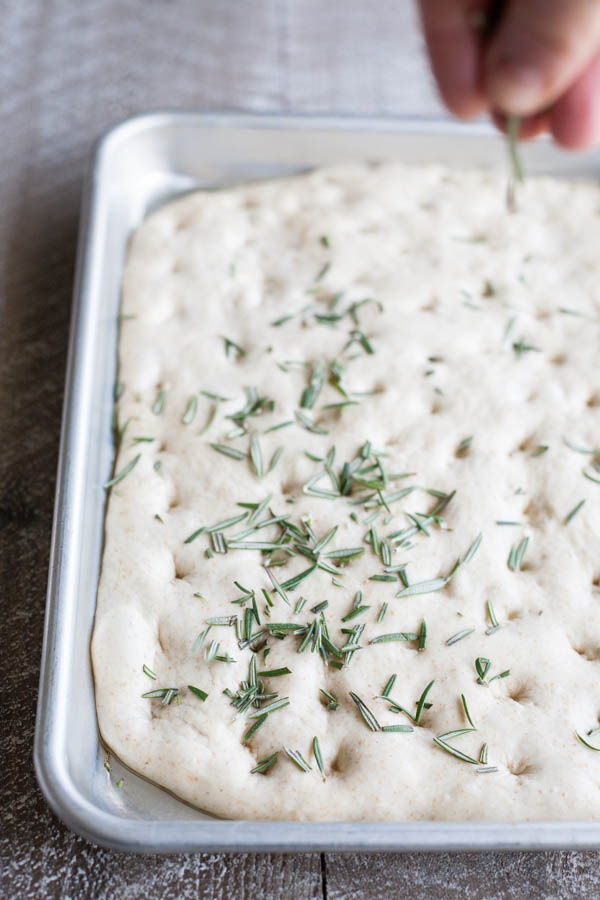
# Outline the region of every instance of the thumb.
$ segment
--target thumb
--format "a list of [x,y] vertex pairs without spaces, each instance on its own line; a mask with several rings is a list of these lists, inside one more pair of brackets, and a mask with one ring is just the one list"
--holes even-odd
[[585,69],[600,46],[600,3],[596,0],[510,0],[487,51],[484,63],[486,91],[493,106],[507,113],[525,116],[532,115],[553,104]]

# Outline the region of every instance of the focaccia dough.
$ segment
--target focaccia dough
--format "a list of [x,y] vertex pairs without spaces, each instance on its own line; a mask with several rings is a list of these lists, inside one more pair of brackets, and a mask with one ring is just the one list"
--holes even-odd
[[[600,603],[600,233],[600,191],[595,184],[531,178],[521,194],[519,212],[507,214],[501,175],[426,167],[355,165],[181,198],[148,217],[133,236],[124,277],[119,364],[118,424],[123,431],[107,511],[105,546],[92,648],[99,722],[103,741],[129,766],[187,801],[220,816],[237,818],[339,820],[583,819],[600,818],[600,755],[577,740],[600,744]],[[242,739],[254,721],[231,704],[255,656],[258,672],[288,667],[292,674],[262,678],[264,690],[290,702],[272,712],[245,744]],[[331,644],[313,652],[300,630],[281,639],[271,633],[258,653],[237,643],[252,604],[234,582],[254,593],[261,631],[271,622],[311,626],[317,644],[326,621]],[[206,530],[185,543],[194,532],[250,511],[240,503],[259,503],[272,496],[256,520],[289,517],[248,535],[248,519],[221,529],[222,539],[274,543],[287,533],[285,550],[227,549]],[[380,696],[395,672],[390,697],[414,716],[425,686],[434,681],[413,732],[372,731],[349,692],[359,696],[380,726],[412,723]],[[263,564],[270,551],[286,564],[271,567],[276,586],[320,562],[297,587],[278,592]],[[363,623],[360,647],[340,669],[331,664],[352,636],[341,631]],[[432,739],[469,726],[463,695],[475,730],[447,738],[447,744],[476,763],[446,752]],[[196,639],[214,616],[237,616],[241,625],[213,625],[200,648]],[[434,583],[397,598],[405,585],[395,567],[405,564],[406,584]],[[276,762],[263,774],[250,771],[278,750]],[[144,692],[176,688],[169,704]],[[337,531],[316,557],[311,549],[336,525]],[[311,771],[302,771],[282,748],[301,754]],[[378,635],[408,633],[409,639],[370,643]],[[362,554],[346,561],[332,552],[362,547]],[[366,609],[347,621],[359,590]],[[322,777],[312,748],[317,736],[326,775]],[[335,695],[339,707],[330,710],[322,688]],[[235,459],[210,444],[239,450]],[[488,745],[487,763],[478,763],[483,743]],[[187,685],[209,693],[204,703]],[[426,621],[426,647],[418,644]]]

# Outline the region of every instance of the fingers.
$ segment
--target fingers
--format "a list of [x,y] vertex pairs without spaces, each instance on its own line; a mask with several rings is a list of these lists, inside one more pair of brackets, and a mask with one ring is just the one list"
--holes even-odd
[[550,128],[557,142],[570,149],[585,149],[600,139],[600,54],[598,54],[569,89],[557,102],[551,110],[550,121]]
[[485,11],[489,5],[488,0],[420,0],[421,14],[432,67],[444,102],[455,115],[466,118],[478,115],[488,109],[488,102],[482,89],[482,45],[480,37],[475,27],[478,12]]
[[[485,64],[485,88],[493,107],[508,113],[529,116],[549,107],[558,100],[589,65],[600,44],[600,3],[596,0],[510,0],[486,53]],[[578,94],[577,102],[584,107],[588,101]]]
[[[538,136],[538,135],[548,131],[550,126],[550,118],[548,113],[544,112],[522,119],[519,135],[519,140],[529,140]],[[506,116],[498,111],[493,111],[492,116],[495,125],[502,131],[506,132]]]

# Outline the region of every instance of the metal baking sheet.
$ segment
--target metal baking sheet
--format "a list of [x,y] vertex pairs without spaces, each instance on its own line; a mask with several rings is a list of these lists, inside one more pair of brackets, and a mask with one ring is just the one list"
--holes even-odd
[[[70,828],[96,843],[124,850],[167,852],[220,849],[225,851],[526,849],[600,847],[600,822],[543,822],[508,824],[465,822],[331,823],[224,821],[202,814],[114,762],[110,779],[104,767],[106,755],[98,737],[89,649],[101,559],[105,494],[102,486],[109,475],[113,453],[111,427],[113,388],[116,374],[117,322],[122,266],[130,233],[150,210],[190,189],[287,174],[320,165],[355,159],[399,159],[409,162],[441,162],[461,167],[505,165],[503,141],[486,125],[464,126],[447,120],[261,116],[228,114],[158,113],[131,119],[112,130],[98,146],[84,194],[57,483],[34,757],[39,784],[50,806]],[[525,148],[527,172],[599,177],[600,151],[577,157],[559,151],[548,141],[539,141]]]

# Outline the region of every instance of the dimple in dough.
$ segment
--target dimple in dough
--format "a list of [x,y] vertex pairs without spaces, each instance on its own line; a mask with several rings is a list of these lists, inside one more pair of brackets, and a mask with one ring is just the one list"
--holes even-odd
[[[505,213],[503,179],[497,174],[387,165],[335,167],[292,178],[183,197],[148,217],[132,238],[123,282],[118,417],[125,429],[114,471],[140,458],[109,494],[104,554],[92,648],[99,724],[105,744],[136,771],[205,811],[231,818],[333,820],[482,820],[587,819],[600,817],[600,755],[580,744],[574,732],[599,747],[600,684],[600,464],[592,451],[600,444],[600,191],[595,184],[532,178],[523,189],[517,214]],[[278,585],[311,566],[310,547],[338,526],[318,560],[339,573],[317,568],[282,599],[263,564],[270,551],[233,549],[210,556],[210,532],[185,542],[193,532],[248,511],[239,503],[259,503],[272,496],[259,519],[287,516],[290,555],[271,570]],[[303,633],[269,638],[259,651],[239,645],[235,625],[213,625],[202,647],[192,648],[210,616],[237,616],[246,627],[235,581],[255,594],[261,629],[271,622],[308,626],[322,615],[337,650],[353,638],[340,630],[364,623],[358,649],[341,669],[301,644]],[[292,674],[263,678],[264,691],[288,700],[244,743],[252,719],[238,713],[227,695],[247,680],[253,654],[259,671],[288,667]],[[412,732],[371,731],[349,693],[359,696],[381,726],[412,723],[380,696],[392,673],[397,676],[389,696],[413,716],[425,686],[434,681]],[[367,442],[361,477],[380,488],[354,483],[350,494],[337,496],[344,463],[355,459]],[[468,727],[463,695],[475,730],[447,739],[450,746],[476,760],[487,743],[487,764],[473,764],[444,751],[432,738]],[[396,597],[405,586],[398,571],[385,572],[403,564],[408,585],[448,577],[441,589]],[[242,541],[275,542],[286,532],[286,522],[263,527]],[[421,634],[423,620],[428,631],[424,650],[413,640],[371,643],[379,634]],[[179,690],[169,705],[141,694],[167,686]],[[251,774],[253,766],[278,751],[276,762],[265,774]],[[221,529],[226,540],[248,530],[248,520]],[[366,610],[344,623],[359,590]],[[491,661],[484,685],[477,681],[476,659]],[[519,568],[507,565],[511,548],[526,548]],[[362,547],[362,555],[345,561],[328,553]],[[257,415],[229,418],[259,397]],[[300,753],[311,769],[304,773],[282,748]],[[326,776],[322,778],[312,748],[317,736]],[[211,443],[235,448],[243,459],[222,454]],[[451,493],[437,520],[425,517]],[[331,711],[321,688],[335,695],[339,707]],[[188,690],[190,684],[209,693],[205,702]],[[302,398],[315,370],[313,396]],[[471,559],[464,558],[481,533],[481,541]],[[490,633],[490,607],[500,627]],[[381,504],[407,486],[413,491]]]

